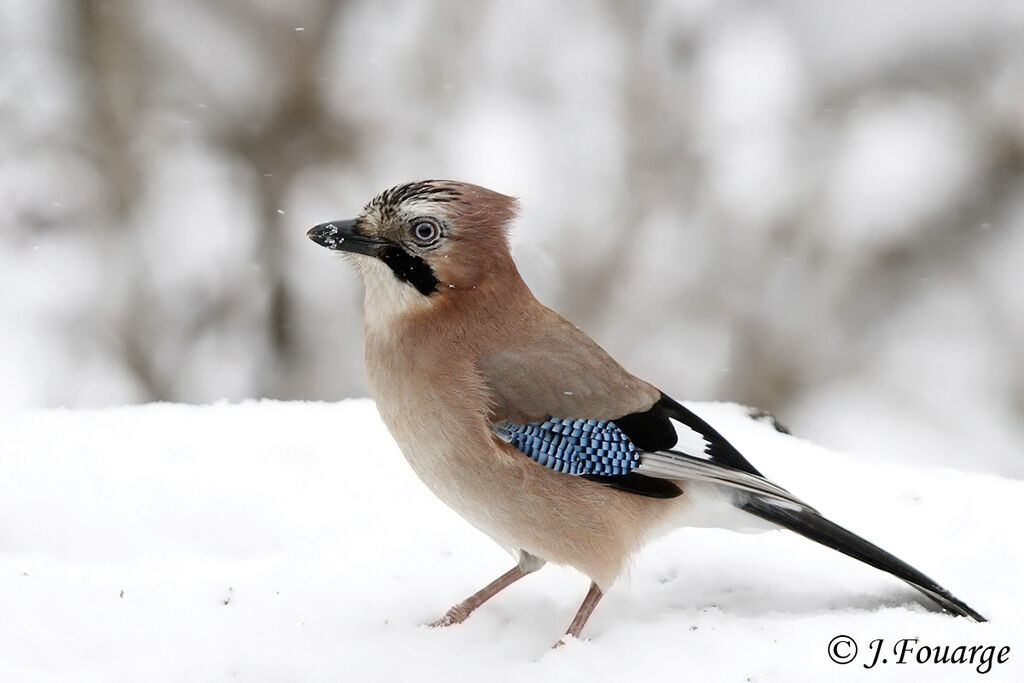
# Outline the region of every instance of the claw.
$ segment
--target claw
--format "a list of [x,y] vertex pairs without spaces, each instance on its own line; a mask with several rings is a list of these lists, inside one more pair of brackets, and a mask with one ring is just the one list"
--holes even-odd
[[461,604],[453,607],[442,617],[428,624],[429,627],[434,628],[446,627],[459,624],[467,619],[471,611]]

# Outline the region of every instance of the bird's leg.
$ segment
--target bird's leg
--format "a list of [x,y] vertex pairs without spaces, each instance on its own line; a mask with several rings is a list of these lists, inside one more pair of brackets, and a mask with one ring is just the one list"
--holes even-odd
[[[577,613],[567,629],[565,636],[578,637],[598,603],[604,595],[597,584],[592,582],[590,588]],[[556,648],[565,644],[565,637],[564,637],[553,646]]]
[[522,562],[468,598],[454,606],[441,618],[428,625],[432,627],[443,627],[461,623],[478,607],[495,595],[520,579],[536,570],[540,566],[535,566]]

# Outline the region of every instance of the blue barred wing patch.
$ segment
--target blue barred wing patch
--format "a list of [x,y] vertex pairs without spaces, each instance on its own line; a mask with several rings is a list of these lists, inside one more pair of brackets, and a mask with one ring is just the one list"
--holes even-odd
[[612,421],[596,420],[551,418],[545,421],[525,424],[506,422],[495,424],[492,428],[497,435],[540,464],[560,472],[576,475],[593,475],[606,476],[627,474],[640,464],[640,456],[632,442]]

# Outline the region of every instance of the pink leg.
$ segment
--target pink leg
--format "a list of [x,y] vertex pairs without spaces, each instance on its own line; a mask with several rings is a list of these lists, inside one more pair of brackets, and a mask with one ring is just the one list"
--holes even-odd
[[499,577],[484,588],[450,609],[443,617],[429,624],[432,627],[443,627],[461,623],[479,606],[501,591],[538,568],[530,565],[525,569],[520,564]]
[[[580,607],[576,615],[569,626],[565,635],[578,638],[583,628],[603,595],[596,583],[592,583],[589,590]],[[564,636],[563,639],[557,642],[554,647],[558,647],[565,643]]]

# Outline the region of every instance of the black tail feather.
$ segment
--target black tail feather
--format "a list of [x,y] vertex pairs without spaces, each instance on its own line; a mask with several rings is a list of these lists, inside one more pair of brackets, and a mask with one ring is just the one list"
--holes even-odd
[[896,557],[849,531],[831,522],[812,510],[807,509],[799,510],[789,508],[752,494],[737,504],[740,509],[840,552],[901,579],[940,605],[943,610],[959,616],[968,617],[978,622],[987,621],[984,617],[954,596],[936,582]]

